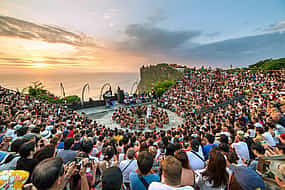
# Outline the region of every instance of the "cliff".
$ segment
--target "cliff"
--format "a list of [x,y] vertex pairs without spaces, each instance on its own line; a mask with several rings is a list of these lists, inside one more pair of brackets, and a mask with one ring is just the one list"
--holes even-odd
[[182,79],[183,77],[183,72],[179,71],[173,67],[167,64],[158,64],[156,65],[144,66],[140,68],[140,81],[138,86],[139,90],[139,92],[149,92],[151,91],[152,83],[161,82],[165,80],[175,80]]

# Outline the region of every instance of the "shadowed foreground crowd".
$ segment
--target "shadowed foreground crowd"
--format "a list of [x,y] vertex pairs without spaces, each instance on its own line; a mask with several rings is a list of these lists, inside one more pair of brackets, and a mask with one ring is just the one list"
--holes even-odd
[[[210,71],[194,70],[185,73],[185,77],[163,95],[158,102],[160,106],[172,110],[181,116],[185,117],[185,123],[166,131],[156,129],[152,132],[142,132],[127,130],[111,129],[107,126],[99,125],[95,121],[88,119],[84,113],[80,114],[68,109],[61,105],[49,104],[4,88],[0,88],[0,189],[36,189],[41,190],[78,189],[85,190],[89,189],[118,190],[122,189],[143,190],[189,190],[193,189],[208,190],[260,190],[272,188],[280,189],[285,188],[285,164],[284,160],[285,144],[285,105],[284,96],[285,82],[284,71],[278,71],[263,73]],[[208,112],[199,112],[200,109],[218,105],[238,95],[247,95],[244,99]],[[267,168],[261,161],[271,160]]]

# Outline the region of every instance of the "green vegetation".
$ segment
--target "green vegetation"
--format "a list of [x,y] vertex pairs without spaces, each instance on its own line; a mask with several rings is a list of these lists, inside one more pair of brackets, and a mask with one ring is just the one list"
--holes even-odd
[[42,82],[36,81],[37,82],[33,82],[32,85],[31,85],[27,87],[22,90],[22,94],[26,94],[30,96],[34,96],[41,100],[45,100],[49,102],[50,103],[55,103],[64,104],[65,102],[68,103],[80,102],[80,97],[79,97],[75,95],[63,97],[60,97],[56,96],[47,90],[45,88]]
[[154,91],[156,95],[160,96],[165,92],[172,86],[176,83],[175,82],[174,80],[165,80],[161,82],[156,82],[154,85]]
[[255,64],[249,66],[249,69],[254,70],[279,70],[283,68],[285,68],[285,58],[281,58],[279,59],[268,59],[260,61]]

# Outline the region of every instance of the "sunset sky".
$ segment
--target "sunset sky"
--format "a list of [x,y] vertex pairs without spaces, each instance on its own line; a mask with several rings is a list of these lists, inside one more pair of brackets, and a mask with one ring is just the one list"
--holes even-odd
[[285,0],[167,0],[50,0],[46,1],[38,0],[0,0],[0,72],[21,72],[26,71],[30,72],[63,71],[73,72],[79,70],[83,72],[137,72],[141,65],[152,64],[163,62],[185,64],[192,66],[207,65],[224,67],[235,66],[245,66],[267,58],[285,57]]

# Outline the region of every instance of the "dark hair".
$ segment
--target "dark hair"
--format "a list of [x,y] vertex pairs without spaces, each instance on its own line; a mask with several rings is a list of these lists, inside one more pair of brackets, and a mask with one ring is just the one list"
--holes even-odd
[[149,150],[148,149],[148,146],[146,142],[142,142],[144,143],[141,143],[140,150],[139,149],[140,152],[145,151]]
[[257,143],[251,145],[251,150],[255,150],[260,154],[264,154],[265,153],[265,149],[264,148],[261,144]]
[[258,134],[263,134],[264,132],[263,128],[261,127],[256,127],[256,132],[260,133]]
[[64,173],[63,160],[59,157],[55,157],[57,158],[52,158],[44,160],[37,165],[34,170],[32,174],[32,182],[35,187],[39,190],[46,190],[50,188],[51,188],[58,178],[59,177],[64,175]]
[[176,151],[175,158],[181,162],[183,168],[187,169],[191,169],[191,166],[190,168],[188,157],[185,151],[182,150],[177,152]]
[[30,131],[33,133],[39,134],[41,129],[39,128],[41,127],[35,127]]
[[75,141],[79,141],[81,137],[79,134],[78,134],[74,135],[74,137]]
[[29,141],[29,139],[23,138],[19,138],[21,139],[16,139],[16,140],[12,142],[11,147],[11,152],[15,152],[18,153],[20,148],[23,143],[24,145],[24,143]]
[[67,138],[64,140],[64,150],[69,150],[72,146],[74,143],[74,139],[71,137]]
[[120,190],[122,185],[123,180],[123,176],[121,170],[117,167],[111,167],[106,169],[105,169],[103,173],[102,180],[102,190]]
[[206,134],[206,136],[205,136],[209,143],[213,144],[215,140],[215,137],[214,136],[210,134]]
[[226,154],[227,160],[232,164],[237,164],[239,159],[238,155],[237,154],[234,149],[232,150],[227,153]]
[[213,184],[213,187],[219,187],[223,185],[226,185],[228,181],[228,174],[226,170],[226,160],[223,154],[219,151],[214,148],[210,151],[209,158],[209,162],[207,168],[206,166],[206,171],[203,172],[202,175],[207,177],[209,181]]
[[28,129],[28,127],[22,127],[16,131],[17,137],[19,137],[23,136],[27,133]]
[[169,155],[174,156],[175,151],[176,149],[175,150],[175,145],[171,143],[167,145],[166,150],[166,155]]
[[101,143],[104,139],[104,136],[102,135],[101,136],[100,135],[98,139]]
[[285,152],[285,144],[281,143],[277,144],[276,146],[280,151],[281,149],[284,155]]
[[198,152],[199,150],[200,143],[199,140],[196,139],[192,139],[191,142],[191,147],[193,151]]
[[141,151],[143,152],[140,152],[137,160],[138,164],[138,167],[141,173],[145,175],[150,171],[153,165],[153,157],[151,153],[146,151]]
[[105,148],[104,153],[104,160],[108,160],[107,161],[111,159],[113,158],[111,157],[113,157],[115,153],[113,147],[111,146],[109,146]]
[[229,141],[228,136],[227,136],[224,134],[223,133],[220,137],[220,142],[222,143],[229,144]]
[[221,143],[221,145],[220,143],[218,147],[221,151],[225,152],[229,152],[230,150],[230,146],[229,145],[225,143]]
[[22,158],[26,158],[30,155],[31,151],[34,151],[35,147],[35,142],[33,141],[29,141],[27,142],[26,142],[20,146],[19,151],[19,153]]
[[55,149],[54,145],[50,144],[48,145],[47,145],[43,147],[34,154],[34,158],[39,162],[40,162],[45,159],[50,158],[52,158],[54,156],[55,150]]
[[90,154],[93,148],[93,143],[92,142],[88,140],[89,141],[83,142],[83,144],[81,146],[81,150],[87,154]]

